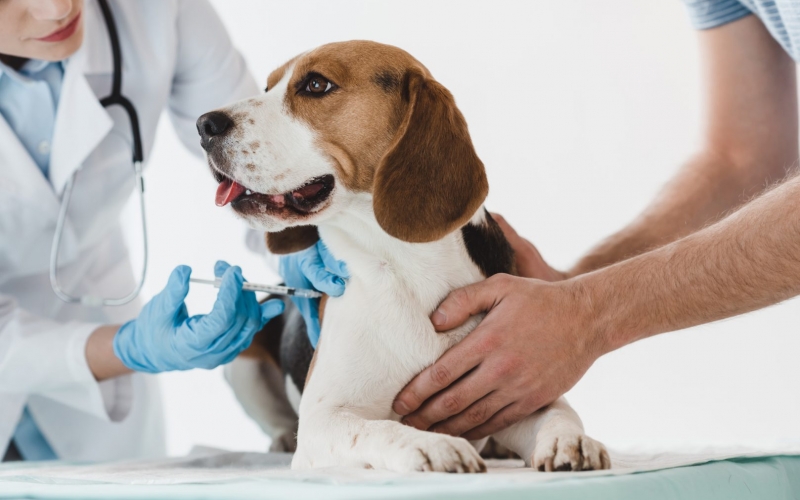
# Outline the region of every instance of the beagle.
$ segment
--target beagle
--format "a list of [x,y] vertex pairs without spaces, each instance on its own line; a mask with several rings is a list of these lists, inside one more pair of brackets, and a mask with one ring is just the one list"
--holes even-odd
[[[366,41],[352,41],[326,45],[298,56],[270,74],[264,94],[203,115],[197,125],[211,168],[219,183],[216,199],[218,206],[230,204],[236,214],[267,234],[267,247],[274,253],[289,253],[309,247],[321,237],[336,257],[347,262],[351,275],[344,294],[325,302],[320,346],[314,353],[305,337],[305,327],[296,309],[267,325],[254,358],[240,357],[231,365],[227,375],[245,408],[274,438],[273,449],[293,450],[296,414],[300,416],[292,467],[298,469],[341,465],[407,471],[483,472],[486,468],[479,452],[487,440],[471,443],[462,438],[418,430],[401,424],[392,409],[393,399],[411,379],[469,333],[480,322],[480,315],[446,334],[436,333],[428,317],[449,292],[497,273],[514,273],[514,255],[499,227],[482,205],[489,189],[484,167],[474,150],[465,120],[450,94],[421,63],[399,48]],[[581,470],[609,468],[611,462],[603,445],[585,435],[580,419],[562,398],[492,438],[540,470]]]

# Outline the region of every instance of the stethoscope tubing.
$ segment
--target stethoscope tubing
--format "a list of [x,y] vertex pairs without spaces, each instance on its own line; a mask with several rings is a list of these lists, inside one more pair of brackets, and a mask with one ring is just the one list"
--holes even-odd
[[142,224],[143,244],[143,260],[141,276],[136,287],[126,296],[119,298],[107,299],[89,294],[78,297],[67,294],[61,287],[57,276],[59,251],[64,230],[69,205],[75,180],[79,171],[74,172],[65,185],[62,202],[60,208],[51,249],[50,262],[50,280],[52,289],[58,298],[67,303],[80,303],[88,307],[121,306],[131,302],[138,296],[144,285],[148,264],[148,244],[144,194],[141,162],[134,162],[136,182],[139,193],[140,216]]
[[112,93],[99,101],[103,107],[118,105],[124,109],[129,118],[133,139],[133,160],[136,188],[139,192],[139,200],[143,242],[143,261],[141,277],[136,287],[124,297],[109,299],[90,294],[77,297],[68,294],[61,288],[58,278],[58,258],[74,184],[80,170],[79,168],[72,174],[65,185],[51,249],[49,274],[52,289],[57,297],[66,303],[80,303],[88,307],[120,306],[131,302],[138,296],[143,287],[148,265],[148,243],[144,193],[144,181],[142,175],[143,151],[138,115],[134,106],[122,93],[122,56],[116,24],[111,11],[106,0],[98,0],[108,31],[112,50],[114,71],[113,76]]

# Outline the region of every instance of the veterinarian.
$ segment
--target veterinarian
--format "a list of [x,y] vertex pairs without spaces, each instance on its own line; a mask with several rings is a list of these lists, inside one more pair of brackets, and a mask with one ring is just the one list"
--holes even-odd
[[410,425],[475,439],[497,432],[541,408],[571,389],[601,355],[650,336],[714,321],[762,308],[800,294],[800,176],[788,174],[798,163],[798,116],[795,60],[800,59],[800,0],[685,0],[705,56],[707,116],[703,147],[678,172],[639,218],[595,247],[568,272],[558,272],[546,264],[532,244],[520,236],[501,218],[497,217],[516,252],[519,278],[501,274],[451,293],[430,317],[437,331],[447,331],[462,324],[470,315],[487,313],[480,326],[409,383],[392,406]]
[[[136,299],[118,307],[96,307],[139,291],[123,236],[120,212],[136,186],[132,157],[149,156],[161,111],[167,110],[181,139],[189,149],[201,155],[194,120],[205,111],[258,93],[258,88],[211,6],[204,0],[143,0],[137,1],[67,0],[0,0],[0,455],[6,460],[104,460],[161,455],[165,453],[161,405],[156,379],[146,373],[214,367],[226,363],[247,346],[264,323],[282,311],[282,303],[273,300],[259,307],[253,292],[243,292],[241,269],[218,262],[214,273],[224,281],[210,314],[189,317],[184,303],[191,269],[181,265],[171,274],[164,290],[143,307]],[[132,103],[139,124],[132,122],[131,111],[100,100],[114,92],[116,78],[121,78],[121,92],[110,99],[115,104],[123,97]],[[74,190],[63,226],[57,222],[66,187],[76,171]],[[55,281],[51,290],[50,255],[54,233],[61,237]],[[67,297],[92,297],[86,305],[61,301],[54,290]]]

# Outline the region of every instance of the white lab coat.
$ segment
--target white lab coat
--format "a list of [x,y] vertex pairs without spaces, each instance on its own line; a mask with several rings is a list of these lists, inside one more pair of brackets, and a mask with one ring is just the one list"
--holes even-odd
[[[98,100],[109,94],[113,69],[109,37],[97,3],[90,0],[85,5],[85,38],[81,49],[67,62],[56,120],[48,182],[6,122],[0,117],[0,457],[5,451],[25,405],[60,458],[74,460],[103,460],[161,455],[165,452],[161,402],[155,377],[137,373],[97,384],[84,359],[87,338],[99,324],[124,322],[136,316],[141,304],[135,302],[124,307],[95,309],[62,303],[51,290],[48,276],[50,248],[64,183],[80,166],[62,245],[60,278],[63,288],[75,295],[89,292],[109,297],[123,296],[136,284],[119,222],[121,209],[133,192],[131,136],[127,116],[118,108],[103,109]],[[146,159],[152,148],[156,127],[163,110],[167,109],[181,140],[200,155],[195,121],[201,113],[257,93],[256,84],[207,0],[112,0],[111,5],[118,27],[123,57],[123,92],[137,107]],[[210,175],[202,167],[196,175]],[[171,214],[150,214],[167,218]]]

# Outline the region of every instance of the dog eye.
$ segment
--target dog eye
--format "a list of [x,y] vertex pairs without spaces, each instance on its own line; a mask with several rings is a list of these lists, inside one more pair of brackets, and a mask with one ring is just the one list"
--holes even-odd
[[268,85],[267,87],[264,88],[264,92],[267,93],[269,89]]
[[320,97],[325,94],[336,88],[335,84],[334,84],[324,77],[317,74],[312,74],[305,80],[304,85],[301,86],[301,91],[307,95],[316,97]]
[[325,79],[321,77],[312,77],[308,82],[305,90],[308,92],[317,93],[321,93],[328,92],[332,87],[332,83]]

